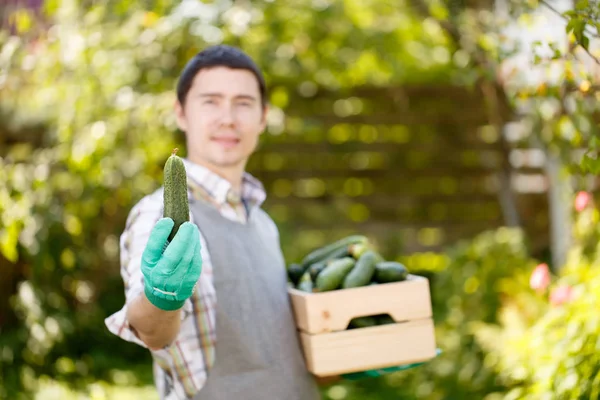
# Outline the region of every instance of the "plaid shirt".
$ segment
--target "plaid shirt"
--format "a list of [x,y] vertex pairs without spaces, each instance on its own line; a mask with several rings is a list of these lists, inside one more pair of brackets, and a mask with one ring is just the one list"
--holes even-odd
[[[200,231],[201,251],[203,266],[194,297],[187,300],[183,306],[181,329],[174,343],[166,348],[158,350],[150,350],[154,360],[153,367],[156,385],[161,399],[190,399],[204,384],[208,370],[214,362],[215,350],[215,311],[216,298],[213,283],[213,268],[204,238]],[[125,229],[120,239],[121,274],[124,282],[126,301],[122,309],[107,318],[105,322],[109,331],[128,341],[147,347],[130,328],[126,316],[128,304],[144,291],[143,276],[140,269],[142,255],[153,226],[163,216],[163,193],[162,188],[144,197],[133,207],[128,216]],[[234,193],[229,182],[204,167],[194,164],[184,159],[188,180],[188,196],[202,200],[207,200],[216,205],[224,217],[244,223],[251,209],[260,205],[264,202],[266,195],[261,183],[246,172],[243,177],[241,197]],[[272,229],[277,233],[277,228],[273,225]]]

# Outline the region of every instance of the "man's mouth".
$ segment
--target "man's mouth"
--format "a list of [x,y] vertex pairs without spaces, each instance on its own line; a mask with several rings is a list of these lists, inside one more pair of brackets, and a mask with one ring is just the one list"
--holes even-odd
[[210,139],[214,140],[215,142],[234,143],[238,143],[240,140],[240,138],[233,136],[215,136]]
[[211,140],[219,144],[227,147],[231,147],[237,145],[240,141],[240,139],[236,137],[228,136],[224,136],[222,137],[212,137]]

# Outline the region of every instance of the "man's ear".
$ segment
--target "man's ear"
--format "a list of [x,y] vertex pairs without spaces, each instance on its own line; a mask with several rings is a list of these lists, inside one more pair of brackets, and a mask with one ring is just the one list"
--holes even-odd
[[263,108],[262,116],[261,121],[261,134],[266,129],[267,121],[267,117],[269,110],[269,106],[267,105],[266,104]]
[[185,113],[184,108],[181,104],[178,99],[175,100],[174,109],[177,124],[180,130],[184,131],[182,132],[187,132],[187,121],[185,117]]

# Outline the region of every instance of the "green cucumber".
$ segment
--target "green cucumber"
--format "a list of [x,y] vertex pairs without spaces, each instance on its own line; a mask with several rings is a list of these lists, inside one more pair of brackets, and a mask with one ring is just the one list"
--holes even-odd
[[297,286],[297,289],[305,292],[312,293],[314,285],[312,279],[311,281],[310,275],[308,271],[306,271],[301,277]]
[[367,244],[363,243],[359,243],[357,244],[353,244],[349,246],[349,254],[353,257],[358,260],[362,254],[369,250],[369,246]]
[[365,317],[360,317],[354,318],[350,321],[349,326],[350,329],[363,328],[367,327],[376,326],[377,325],[377,321],[375,317],[371,316],[367,316]]
[[320,272],[327,266],[327,262],[317,262],[319,263],[312,264],[308,269],[309,274],[313,282],[316,282],[316,280]]
[[356,261],[351,257],[345,257],[340,259],[334,260],[330,263],[318,274],[315,286],[318,291],[326,291],[338,289],[344,280],[347,274],[351,271],[354,266]]
[[314,250],[304,257],[301,264],[304,268],[308,268],[312,264],[332,258],[332,254],[340,253],[344,248],[347,252],[350,245],[367,242],[367,238],[362,235],[350,235],[352,236],[345,237],[327,245]]
[[375,272],[375,267],[378,261],[377,254],[371,250],[367,250],[358,259],[354,267],[345,278],[342,285],[343,288],[350,288],[364,286],[369,284]]
[[402,264],[398,262],[390,261],[383,261],[385,262],[380,262],[375,265],[374,281],[381,283],[386,283],[402,281],[406,279],[408,275],[408,271],[406,267]]
[[359,243],[357,244],[353,244],[349,246],[349,252],[348,250],[349,255],[353,257],[358,260],[365,252],[369,251],[373,252],[376,258],[377,258],[377,262],[381,262],[385,261],[384,257],[380,254],[368,243]]
[[379,253],[377,251],[373,250],[374,254],[375,252],[375,256],[377,259],[377,263],[380,263],[385,261],[384,257]]
[[297,285],[304,272],[304,269],[298,264],[292,263],[294,264],[290,264],[287,270],[289,279],[293,282],[294,285]]
[[384,314],[380,315],[374,316],[376,320],[376,324],[378,325],[393,324],[397,323],[395,321],[390,315],[386,314]]
[[164,202],[163,217],[169,217],[174,221],[174,225],[168,239],[170,243],[176,234],[180,226],[185,222],[189,221],[189,207],[188,200],[187,179],[185,167],[181,158],[176,155],[178,150],[176,147],[170,156],[167,160],[164,167]]
[[344,247],[336,250],[331,253],[325,257],[321,261],[305,266],[299,265],[301,276],[305,271],[310,271],[311,279],[315,282],[318,274],[329,264],[337,259],[343,258],[349,256],[348,248]]
[[350,256],[349,250],[349,246],[344,246],[330,253],[321,260],[321,262],[325,262],[328,263],[336,259],[344,258],[345,257]]

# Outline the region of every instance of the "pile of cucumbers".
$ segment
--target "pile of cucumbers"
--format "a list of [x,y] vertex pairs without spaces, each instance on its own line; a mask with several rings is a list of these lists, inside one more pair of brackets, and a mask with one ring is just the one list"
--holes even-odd
[[408,277],[408,270],[402,263],[391,261],[386,261],[373,247],[366,237],[362,235],[351,235],[314,250],[304,257],[300,263],[296,263],[288,265],[288,282],[290,286],[302,291],[313,293],[402,281]]

